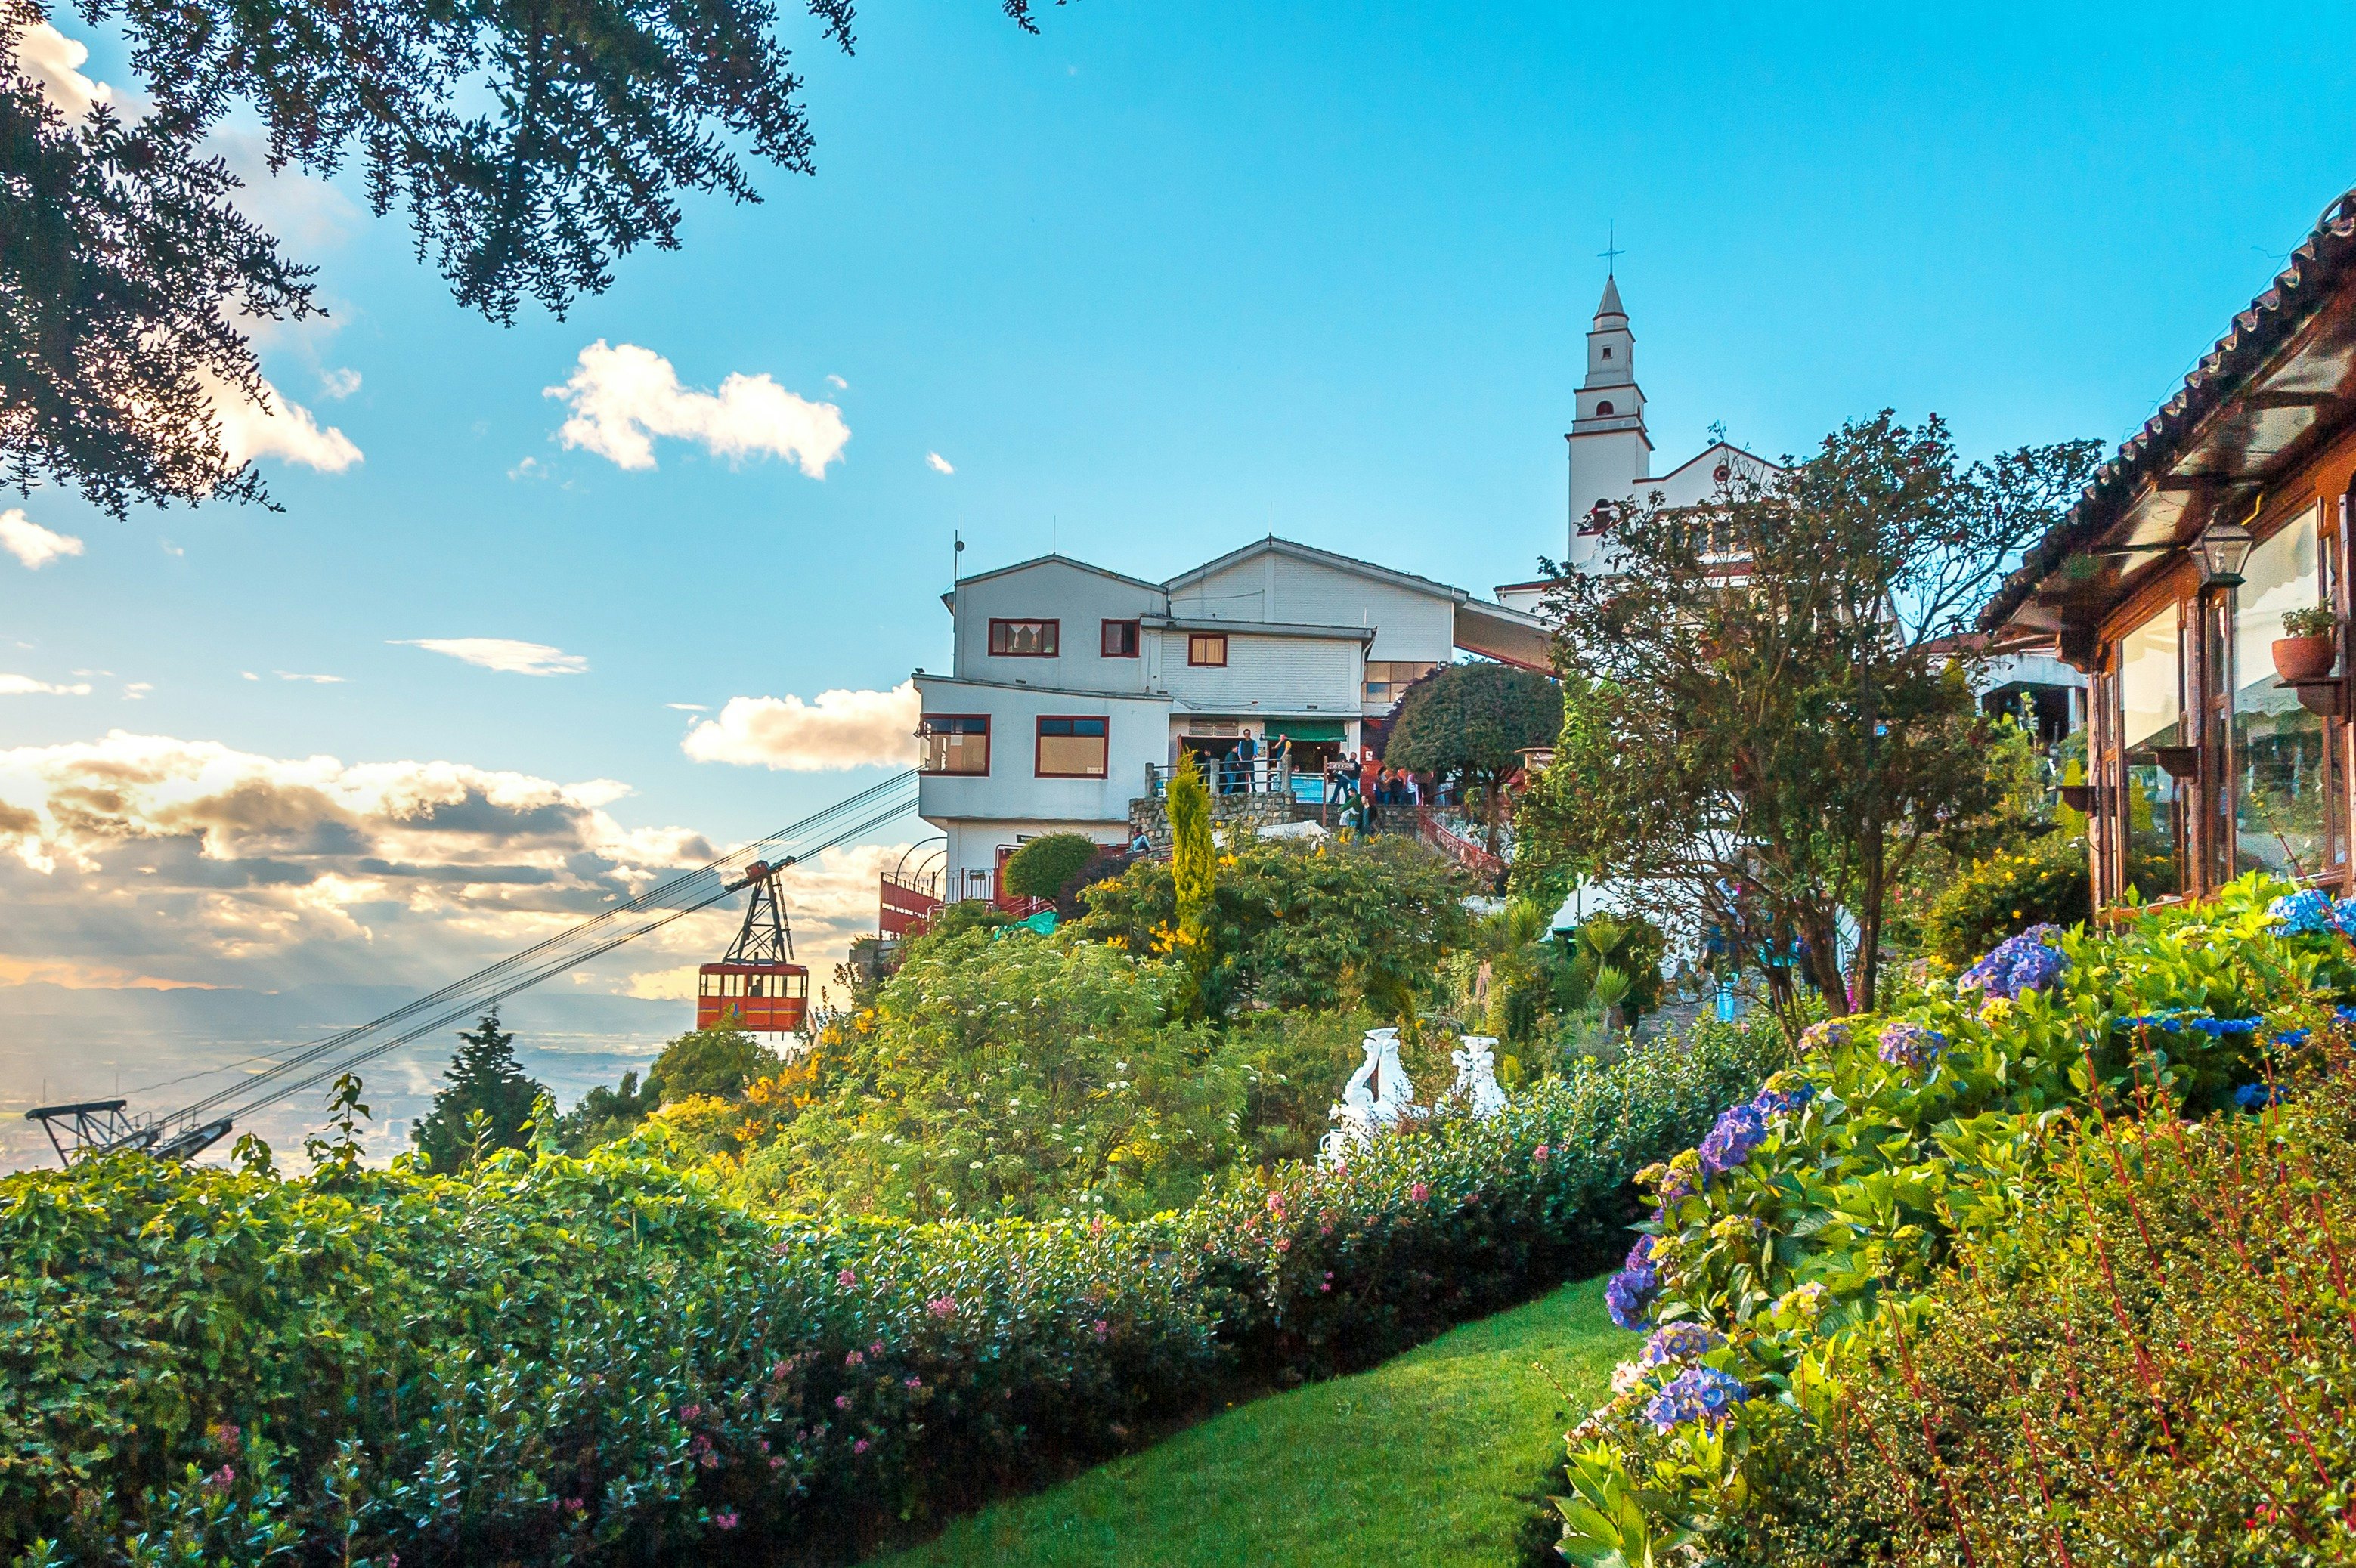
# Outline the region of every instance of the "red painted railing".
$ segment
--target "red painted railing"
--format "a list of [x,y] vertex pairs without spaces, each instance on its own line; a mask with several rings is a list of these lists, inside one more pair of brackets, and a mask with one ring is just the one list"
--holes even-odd
[[1422,840],[1483,876],[1494,879],[1506,869],[1504,860],[1440,820],[1429,806],[1420,806],[1417,808],[1418,832]]

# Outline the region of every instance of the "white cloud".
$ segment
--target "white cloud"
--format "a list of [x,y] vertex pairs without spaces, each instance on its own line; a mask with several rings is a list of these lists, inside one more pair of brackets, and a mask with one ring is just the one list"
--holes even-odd
[[21,675],[0,673],[0,696],[28,695],[61,695],[82,696],[90,694],[92,688],[86,681],[70,684],[53,683]]
[[362,460],[362,452],[337,427],[321,428],[310,411],[289,400],[266,380],[261,382],[264,396],[261,402],[249,401],[239,389],[208,373],[199,372],[220,427],[220,445],[233,465],[259,457],[273,457],[328,473],[338,473]]
[[258,681],[261,677],[253,671],[243,671],[240,673],[243,679],[249,681]]
[[359,389],[362,380],[360,373],[349,368],[332,368],[319,371],[322,396],[330,400],[338,400],[350,397]]
[[694,703],[670,702],[664,706],[672,709],[690,712],[701,712],[707,711],[707,705]]
[[837,389],[846,390],[848,387],[847,380],[840,375],[829,374],[826,378],[827,381]]
[[801,772],[829,771],[874,765],[912,766],[916,757],[916,731],[921,704],[911,680],[889,691],[838,689],[824,692],[808,703],[798,696],[731,699],[715,719],[695,722],[681,741],[682,751],[693,760]]
[[177,545],[168,540],[159,540],[160,546],[166,553],[177,558],[184,558],[186,554],[185,548]]
[[[273,171],[269,165],[270,143],[261,131],[217,127],[206,136],[207,151],[219,155],[246,187],[238,196],[238,206],[300,252],[312,252],[340,242],[357,225],[359,214],[354,204],[333,185],[291,165]],[[287,332],[333,332],[335,325],[315,320],[307,324],[272,323],[259,336],[274,337]]]
[[277,670],[273,672],[279,679],[285,681],[303,682],[324,685],[344,683],[346,677],[335,675],[305,673]]
[[0,511],[0,547],[16,558],[28,570],[37,570],[58,558],[82,555],[85,547],[80,538],[59,534],[31,521],[21,507]]
[[483,637],[389,640],[392,645],[413,645],[496,671],[543,677],[584,673],[589,668],[584,656],[569,654],[551,645],[512,639]]
[[508,470],[508,477],[512,480],[527,478],[545,477],[546,469],[535,456],[525,456],[519,464]]
[[671,363],[650,350],[628,343],[611,347],[602,338],[581,351],[574,372],[563,386],[545,389],[545,395],[564,400],[573,412],[557,433],[565,447],[589,449],[627,470],[655,467],[652,437],[668,436],[700,442],[712,454],[736,460],[762,453],[795,461],[806,475],[822,479],[827,465],[840,460],[851,433],[835,404],[809,401],[779,386],[769,375],[730,374],[714,393],[682,389]]
[[36,84],[45,99],[70,120],[79,121],[99,104],[112,101],[113,90],[81,74],[79,68],[88,60],[90,50],[80,41],[67,37],[45,22],[37,22],[25,28],[16,39],[15,69]]
[[123,688],[122,697],[126,700],[142,700],[155,688],[152,682],[128,682]]
[[953,475],[956,471],[953,465],[945,459],[937,452],[928,452],[926,459],[926,464],[936,472],[945,475]]

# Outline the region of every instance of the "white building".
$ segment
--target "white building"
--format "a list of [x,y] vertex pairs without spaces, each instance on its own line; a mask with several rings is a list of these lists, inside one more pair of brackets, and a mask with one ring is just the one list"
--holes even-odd
[[1547,627],[1533,616],[1438,582],[1270,536],[1158,584],[1054,554],[960,580],[944,600],[954,618],[952,672],[915,672],[922,709],[920,814],[947,836],[947,896],[988,896],[1001,864],[1024,839],[1052,832],[1082,832],[1111,846],[1127,842],[1130,801],[1151,793],[1151,769],[1170,765],[1182,749],[1223,755],[1249,734],[1260,752],[1280,733],[1291,739],[1298,771],[1311,776],[1334,751],[1359,749],[1364,721],[1386,715],[1409,682],[1462,651],[1537,668],[1548,668]]
[[[1609,558],[1608,518],[1612,507],[1626,503],[1643,504],[1656,495],[1669,507],[1698,506],[1740,478],[1762,484],[1783,472],[1779,465],[1725,442],[1714,443],[1663,475],[1653,475],[1654,448],[1644,421],[1645,398],[1634,376],[1633,333],[1613,277],[1609,277],[1587,336],[1586,376],[1577,391],[1572,429],[1567,433],[1569,536],[1562,564],[1581,573],[1602,571]],[[1536,613],[1547,582],[1537,580],[1499,586],[1494,592],[1500,603]]]

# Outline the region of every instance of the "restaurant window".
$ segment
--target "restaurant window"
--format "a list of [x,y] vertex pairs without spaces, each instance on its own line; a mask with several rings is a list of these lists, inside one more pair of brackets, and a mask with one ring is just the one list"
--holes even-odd
[[995,656],[1059,656],[1059,624],[1057,620],[1015,620],[992,618],[990,622],[990,653]]
[[1223,634],[1192,634],[1188,640],[1188,665],[1197,667],[1225,667],[1227,663],[1227,636]]
[[2184,890],[2185,825],[2183,787],[2160,763],[2156,749],[2181,744],[2180,635],[2177,607],[2171,603],[2120,639],[2118,678],[2126,813],[2121,887],[2136,889],[2146,901],[2175,894]]
[[2299,704],[2296,691],[2278,683],[2270,645],[2284,635],[2283,613],[2319,603],[2323,591],[2315,512],[2310,507],[2255,547],[2244,568],[2244,583],[2234,594],[2230,655],[2233,698],[2229,731],[2234,869],[2296,877],[2319,873],[2329,865],[2331,784],[2325,720]]
[[1137,620],[1104,620],[1101,624],[1101,656],[1108,658],[1132,658],[1139,656],[1140,624]]
[[984,775],[990,772],[990,719],[983,715],[926,715],[921,718],[917,733],[920,742],[920,770],[927,773],[958,775]]
[[1037,721],[1035,772],[1039,777],[1104,778],[1108,773],[1108,720],[1101,717],[1041,717]]
[[1398,700],[1410,685],[1437,667],[1433,661],[1367,660],[1365,667],[1364,699],[1368,704],[1389,705]]

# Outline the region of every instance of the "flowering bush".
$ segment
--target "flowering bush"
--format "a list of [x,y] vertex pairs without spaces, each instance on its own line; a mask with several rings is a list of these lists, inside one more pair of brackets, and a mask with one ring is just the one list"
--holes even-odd
[[0,1561],[259,1564],[303,1549],[354,1565],[841,1555],[1123,1447],[1232,1392],[1371,1363],[1467,1316],[1526,1297],[1618,1245],[1630,1174],[1703,1131],[1712,1112],[1773,1064],[1771,1036],[1714,1029],[1524,1093],[1500,1116],[1380,1140],[1336,1172],[1287,1165],[1265,1179],[1231,1179],[1188,1210],[1143,1221],[822,1221],[757,1215],[729,1200],[708,1175],[674,1171],[622,1145],[576,1159],[549,1146],[497,1155],[463,1179],[333,1163],[304,1180],[123,1157],[0,1179]]
[[1653,1413],[1693,1409],[1698,1383],[1665,1404],[1665,1365],[1632,1371],[1574,1444],[1563,1550],[1575,1563],[1639,1562],[1700,1542],[1700,1520],[1737,1517],[1775,1476],[1783,1437],[1824,1413],[1820,1395],[1859,1334],[1910,1323],[1962,1245],[2008,1233],[2052,1189],[2044,1150],[2080,1115],[2138,1115],[2172,1123],[2254,1104],[2277,1068],[2275,1055],[2319,1041],[2335,1001],[2356,990],[2348,942],[2298,928],[2274,911],[2279,886],[2246,878],[2211,904],[2149,912],[2114,934],[2040,933],[2050,961],[2018,947],[1984,959],[1974,985],[1933,983],[1907,1016],[1815,1035],[1797,1069],[1777,1075],[1757,1099],[1725,1114],[1703,1144],[1644,1174],[1655,1192],[1641,1303],[1659,1323],[1704,1325],[1727,1341],[1701,1358],[1746,1392],[1701,1421],[1660,1425]]

